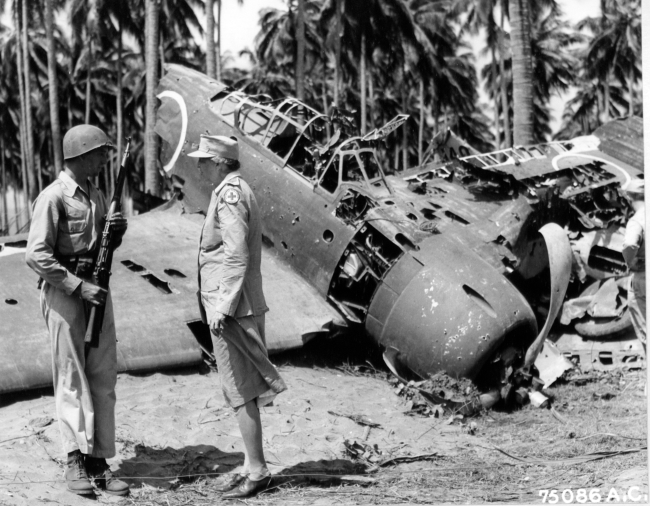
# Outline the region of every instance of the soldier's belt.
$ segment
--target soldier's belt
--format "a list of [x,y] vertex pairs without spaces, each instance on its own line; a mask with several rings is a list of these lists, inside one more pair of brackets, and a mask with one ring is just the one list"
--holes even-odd
[[60,264],[76,276],[82,279],[90,279],[93,273],[96,259],[96,251],[92,251],[81,255],[66,256],[62,255],[55,255],[55,257]]

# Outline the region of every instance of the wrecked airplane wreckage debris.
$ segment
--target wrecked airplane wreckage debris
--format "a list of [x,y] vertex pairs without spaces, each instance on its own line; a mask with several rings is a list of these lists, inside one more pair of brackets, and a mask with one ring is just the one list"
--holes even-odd
[[[523,155],[496,154],[492,162],[484,164],[490,155],[467,154],[478,157],[472,162],[461,160],[430,164],[392,177],[383,174],[374,144],[400,125],[404,116],[361,138],[335,132],[329,140],[326,135],[329,118],[295,100],[252,97],[230,89],[198,72],[169,64],[159,86],[160,103],[156,131],[163,140],[161,162],[178,196],[166,208],[132,218],[122,246],[115,253],[113,291],[119,346],[118,368],[122,371],[149,370],[198,362],[210,349],[210,341],[201,330],[194,292],[195,252],[200,216],[207,208],[213,188],[200,179],[195,160],[186,156],[202,133],[235,136],[240,140],[242,172],[254,191],[263,214],[265,288],[271,309],[267,326],[270,352],[302,345],[311,336],[345,324],[364,330],[389,351],[394,362],[422,376],[439,371],[489,384],[507,382],[524,362],[525,352],[538,334],[538,320],[519,281],[534,279],[548,266],[547,250],[539,230],[555,221],[563,224],[572,208],[566,197],[568,187],[579,201],[580,188],[609,188],[624,178],[607,167],[584,168],[576,186],[550,181],[557,176],[542,148],[531,148],[530,160],[540,166],[531,168]],[[10,282],[0,288],[2,299],[18,301],[1,305],[0,320],[12,322],[8,331],[14,336],[30,334],[23,340],[0,339],[1,352],[12,359],[3,363],[1,393],[51,384],[48,336],[41,323],[37,290],[25,288],[26,268],[16,252],[0,262],[0,271],[11,272]],[[521,182],[524,178],[546,191],[532,192]]]
[[[626,199],[619,194],[620,184],[634,177],[643,177],[643,126],[640,118],[632,117],[607,123],[590,135],[569,141],[522,147],[482,155],[466,146],[449,131],[435,137],[430,148],[430,156],[435,154],[445,169],[431,163],[447,180],[455,168],[461,182],[480,195],[508,191],[513,180],[533,206],[544,206],[559,217],[552,220],[565,226],[573,252],[572,286],[563,307],[560,323],[566,326],[553,338],[564,355],[585,370],[592,368],[604,370],[619,367],[642,367],[645,360],[643,349],[634,334],[627,309],[627,290],[629,275],[621,253],[626,220],[631,211]],[[538,269],[531,270],[523,263],[519,268],[514,267],[514,280],[534,305],[541,302],[526,286],[535,281]],[[479,176],[472,180],[475,166],[493,172],[487,182]],[[417,171],[416,179],[427,178],[427,172]],[[501,240],[512,246],[511,238],[504,234]],[[494,186],[494,172],[503,182]],[[503,262],[511,269],[510,258],[504,255]],[[516,254],[516,258],[526,261],[526,255]],[[540,310],[545,311],[546,303],[542,300]]]
[[[187,212],[205,212],[211,190],[199,177],[194,160],[185,156],[203,133],[238,137],[243,175],[254,190],[263,215],[263,233],[266,242],[344,316],[349,324],[363,327],[380,345],[397,351],[397,360],[421,376],[443,370],[458,377],[477,378],[487,363],[500,371],[497,375],[503,379],[503,371],[523,364],[524,352],[537,336],[537,318],[523,294],[508,277],[523,273],[529,278],[539,274],[549,263],[540,229],[554,221],[563,222],[571,204],[560,198],[561,184],[547,185],[551,191],[528,194],[509,171],[504,173],[477,164],[455,161],[418,168],[396,176],[385,176],[378,159],[374,144],[401,123],[400,118],[362,138],[335,133],[330,140],[325,136],[329,118],[291,98],[251,97],[183,67],[169,64],[160,83],[157,132],[164,141],[162,160]],[[543,187],[550,176],[531,169],[521,172]],[[621,176],[603,169],[592,175],[600,181],[619,181]],[[557,278],[568,282],[568,273]],[[581,178],[581,189],[588,184]]]

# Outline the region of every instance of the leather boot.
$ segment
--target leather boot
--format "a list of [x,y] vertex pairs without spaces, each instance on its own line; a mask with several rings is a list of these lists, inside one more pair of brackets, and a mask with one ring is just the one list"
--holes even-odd
[[86,456],[86,468],[90,476],[97,487],[103,490],[108,494],[119,496],[123,496],[129,494],[129,485],[123,481],[116,478],[113,474],[105,459]]
[[84,466],[83,456],[79,450],[68,453],[65,477],[67,484],[67,488],[70,492],[81,495],[95,494],[92,485],[89,480],[88,475]]

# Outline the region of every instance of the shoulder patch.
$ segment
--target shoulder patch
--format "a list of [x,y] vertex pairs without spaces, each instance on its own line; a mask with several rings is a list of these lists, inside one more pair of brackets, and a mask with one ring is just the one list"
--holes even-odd
[[223,196],[224,201],[228,204],[235,204],[239,202],[240,198],[240,192],[237,191],[231,188],[227,188],[224,193],[224,198]]

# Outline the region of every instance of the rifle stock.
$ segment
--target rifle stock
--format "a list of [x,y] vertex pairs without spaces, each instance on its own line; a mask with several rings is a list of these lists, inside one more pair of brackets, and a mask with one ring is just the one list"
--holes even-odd
[[[101,240],[100,247],[92,277],[92,282],[101,288],[108,290],[113,253],[113,248],[112,244],[113,240],[114,232],[111,222],[113,215],[121,209],[122,194],[123,188],[126,178],[126,162],[130,152],[131,137],[128,137],[126,146],[115,186],[114,192],[107,215]],[[90,311],[86,332],[84,340],[87,347],[97,347],[103,323],[105,311],[105,305],[100,306],[93,306]]]

